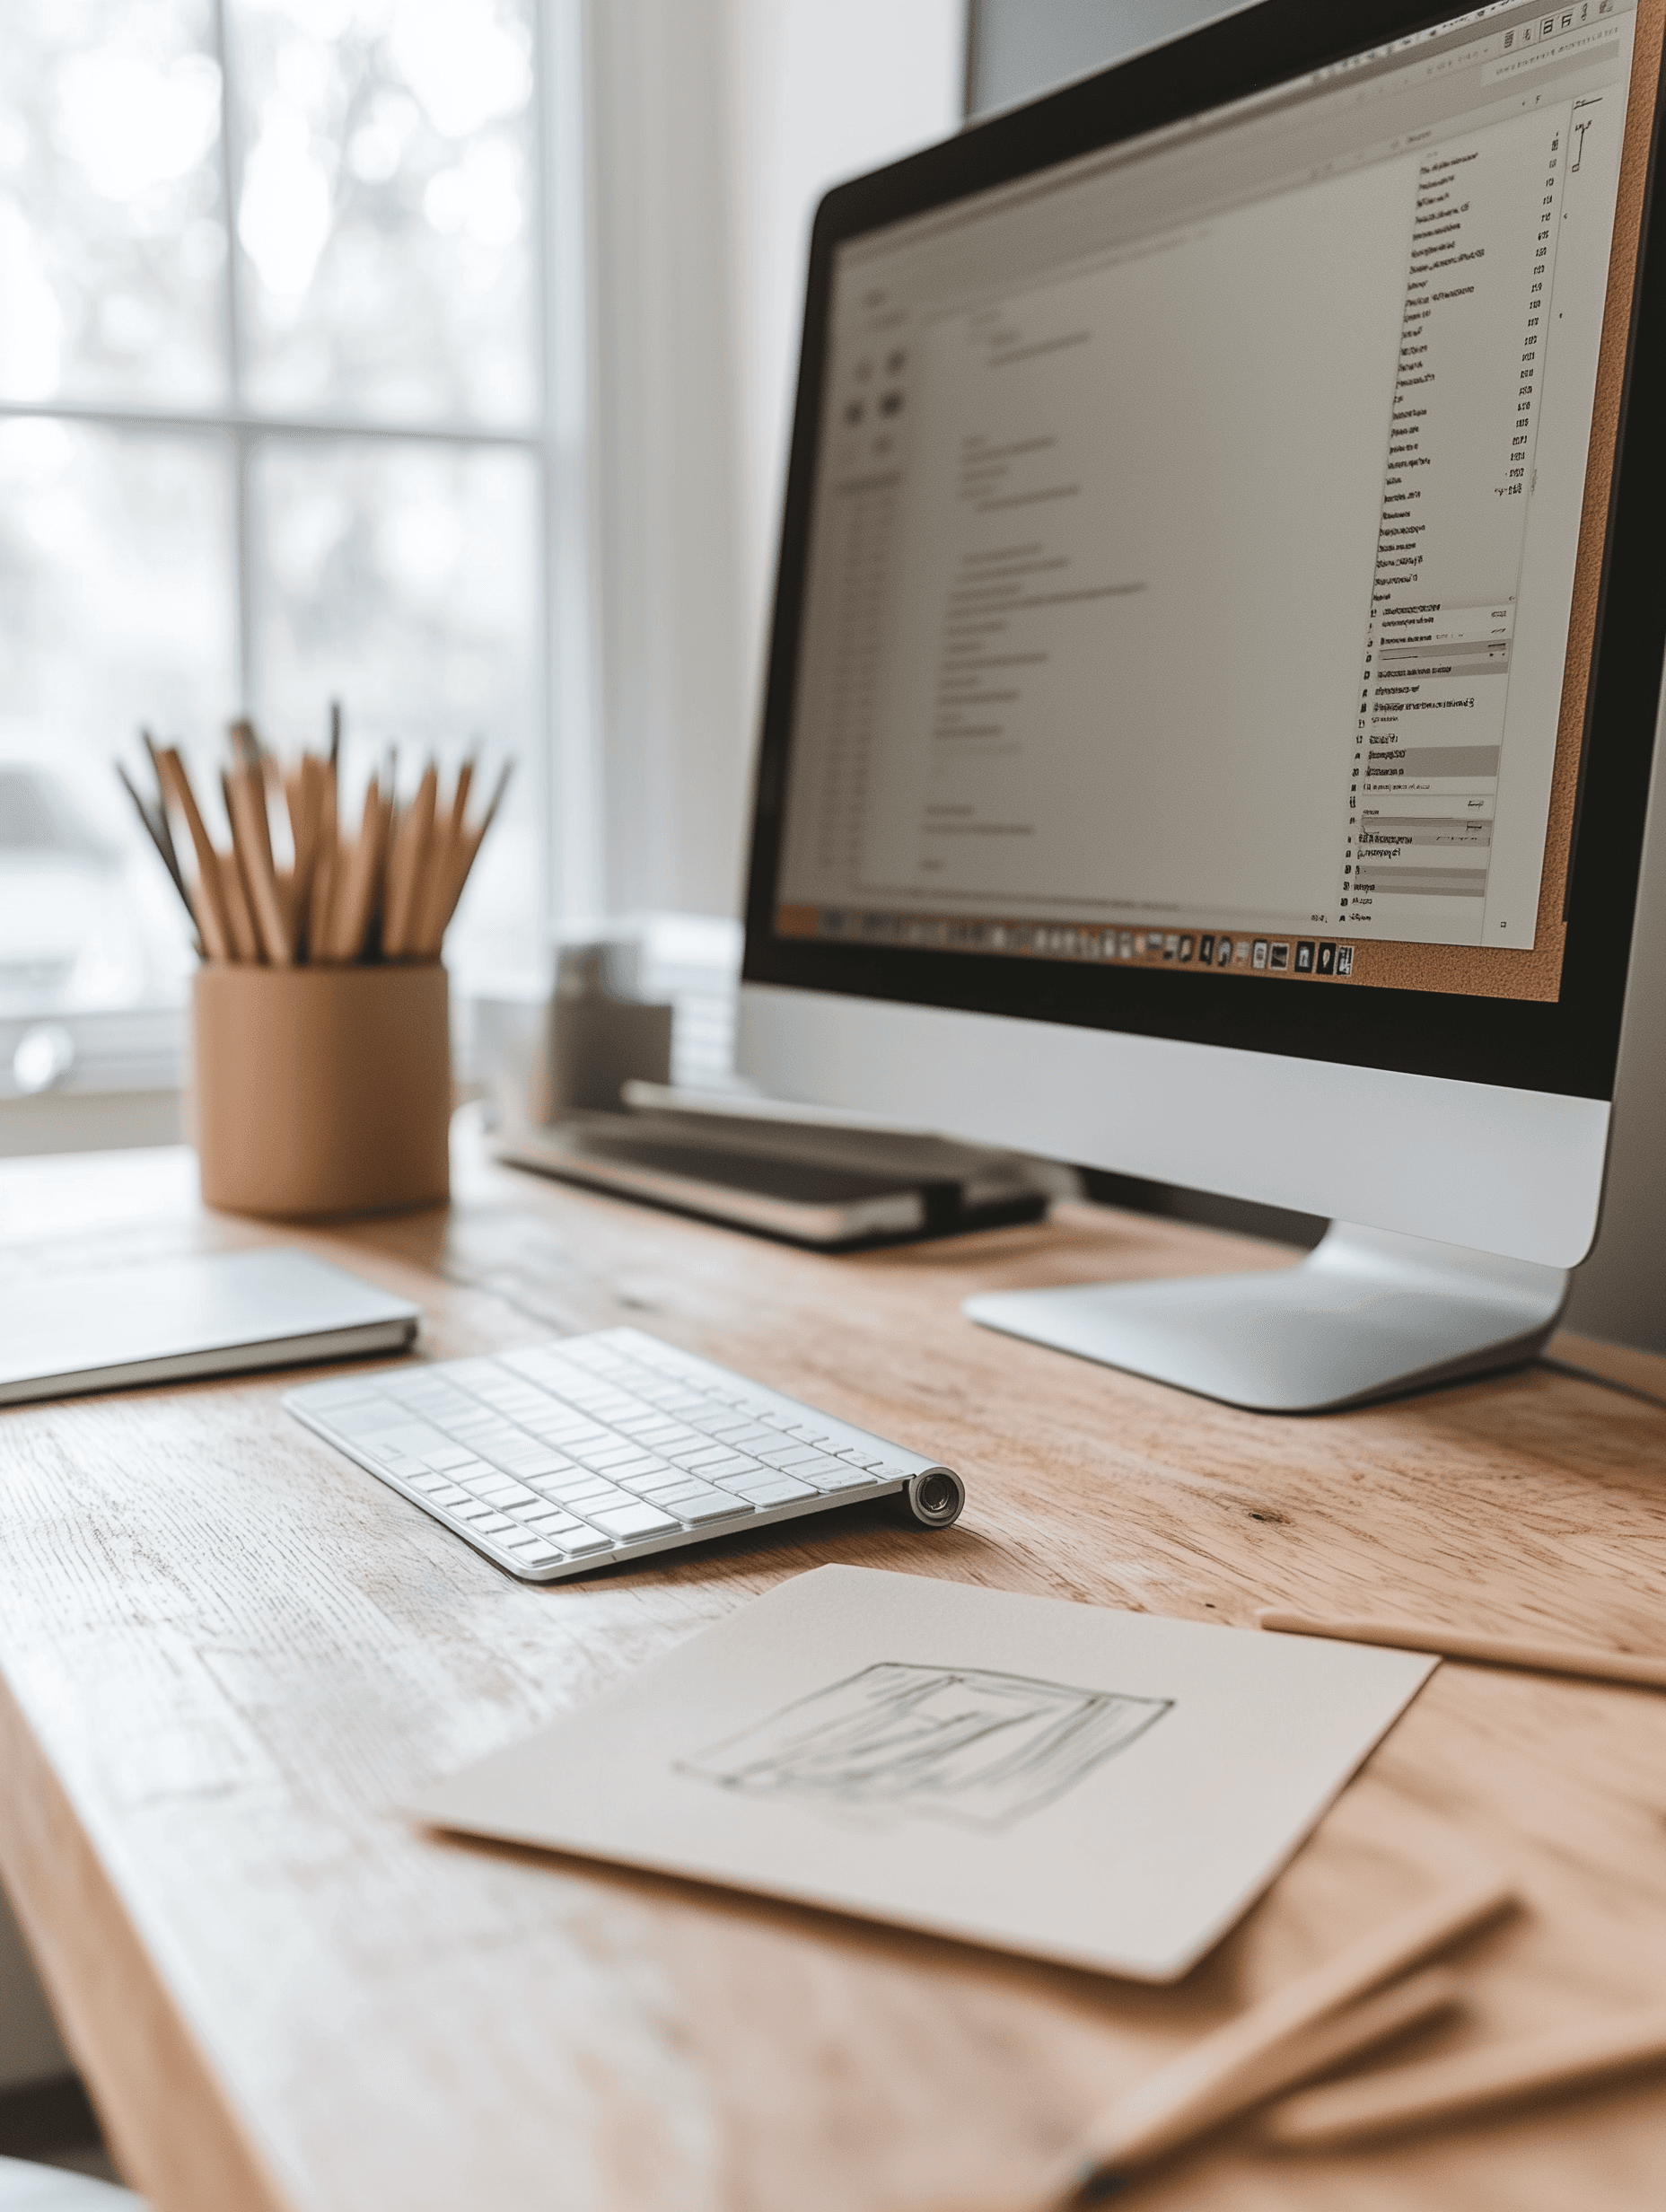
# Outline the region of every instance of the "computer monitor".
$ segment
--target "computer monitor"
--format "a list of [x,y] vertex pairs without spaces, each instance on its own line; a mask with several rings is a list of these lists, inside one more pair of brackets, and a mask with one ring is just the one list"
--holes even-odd
[[758,773],[742,992],[742,1064],[771,1091],[1333,1218],[1328,1237],[1300,1268],[1197,1283],[1042,1289],[972,1300],[978,1321],[1253,1407],[1333,1406],[1529,1356],[1549,1331],[1597,1224],[1666,631],[1663,239],[1650,210],[1666,0],[1506,1],[1455,14],[1396,0],[1268,0],[831,191],[815,222]]

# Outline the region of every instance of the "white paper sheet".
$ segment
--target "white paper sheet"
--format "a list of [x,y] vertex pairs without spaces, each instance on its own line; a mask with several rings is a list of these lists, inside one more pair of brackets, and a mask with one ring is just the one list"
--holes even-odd
[[426,1792],[408,1808],[425,1822],[790,1899],[1146,1981],[1178,1979],[1228,1930],[1274,1876],[1437,1663],[1422,1655],[1169,1620],[897,1575],[829,1565],[794,1579],[654,1662],[577,1713]]

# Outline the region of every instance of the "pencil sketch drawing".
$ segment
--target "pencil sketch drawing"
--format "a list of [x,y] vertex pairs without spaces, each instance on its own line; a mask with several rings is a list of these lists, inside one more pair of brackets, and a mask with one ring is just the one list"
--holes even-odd
[[799,1701],[678,1766],[679,1771],[753,1798],[809,1798],[831,1812],[921,1815],[988,1832],[1001,1831],[1058,1799],[1160,1720],[1173,1700],[1100,1692],[995,1671],[880,1663]]

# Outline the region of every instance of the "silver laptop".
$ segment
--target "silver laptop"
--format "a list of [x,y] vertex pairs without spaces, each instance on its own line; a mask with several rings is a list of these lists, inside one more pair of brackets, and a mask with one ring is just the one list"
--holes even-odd
[[298,1251],[281,1248],[171,1259],[146,1265],[62,1274],[40,1273],[0,1286],[0,1404],[268,1367],[307,1364],[352,1354],[402,1349],[415,1340],[421,1321],[420,1308]]

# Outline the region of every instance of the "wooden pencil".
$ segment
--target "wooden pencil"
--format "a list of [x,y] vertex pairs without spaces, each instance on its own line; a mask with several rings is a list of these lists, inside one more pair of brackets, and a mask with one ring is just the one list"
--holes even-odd
[[377,894],[390,816],[389,803],[380,794],[377,780],[373,776],[366,790],[359,835],[350,850],[343,852],[337,871],[337,889],[329,932],[329,958],[348,963],[361,958]]
[[118,759],[113,763],[118,777],[129,796],[150,840],[162,861],[177,892],[195,923],[195,912],[166,830],[166,806],[153,809],[128,775],[123,763]]
[[1119,2098],[1085,2130],[1079,2143],[1035,2191],[1009,2212],[1060,2212],[1086,2193],[1100,2193],[1315,2069],[1304,2050],[1315,2029],[1434,1953],[1514,1907],[1516,1900],[1507,1884],[1488,1876],[1459,1886],[1392,1920],[1228,2023]]
[[215,865],[237,961],[258,964],[262,958],[260,940],[249,903],[241,870],[234,852],[215,855]]
[[309,896],[306,926],[307,958],[311,961],[329,957],[329,928],[337,873],[340,861],[337,768],[333,758],[322,769],[318,847]]
[[1655,1689],[1666,1689],[1666,1659],[1594,1647],[1483,1635],[1428,1624],[1372,1619],[1329,1620],[1277,1609],[1263,1609],[1256,1617],[1261,1629],[1437,1654],[1451,1659]]
[[505,763],[480,821],[472,831],[465,830],[453,856],[453,861],[437,911],[437,921],[431,931],[433,958],[440,955],[443,935],[455,913],[478,852],[494,821],[512,777],[513,762]]
[[224,779],[224,799],[232,825],[233,850],[263,956],[274,966],[292,965],[287,929],[278,895],[267,821],[264,778],[259,764],[231,770]]
[[437,793],[437,767],[431,761],[421,777],[416,798],[401,816],[390,857],[382,950],[386,957],[403,957],[414,950],[414,933],[418,900],[434,845]]
[[296,767],[285,779],[285,791],[294,852],[294,878],[286,916],[291,957],[300,957],[309,913],[312,882],[320,855],[327,772],[321,760],[311,753],[303,753]]
[[140,735],[156,784],[158,795],[155,810],[156,824],[171,869],[182,891],[184,888],[184,880],[171,831],[159,765],[159,750],[149,730],[141,727]]
[[1457,1974],[1446,1967],[1434,1967],[1415,1974],[1324,2018],[1288,2046],[1281,2047],[1259,2076],[1252,2067],[1240,2076],[1234,2087],[1232,2111],[1277,2095],[1434,2021],[1462,2009],[1462,1986]]
[[1391,2069],[1303,2093],[1276,2107],[1264,2122],[1267,2139],[1286,2148],[1333,2147],[1460,2119],[1469,2114],[1561,2090],[1593,2085],[1637,2068],[1666,2063],[1666,2006],[1657,2005],[1528,2038]]
[[198,932],[211,961],[228,961],[238,957],[221,882],[218,857],[204,823],[184,766],[177,751],[169,749],[157,753],[156,764],[164,795],[170,796],[185,819],[197,864],[197,893],[192,904]]

